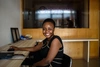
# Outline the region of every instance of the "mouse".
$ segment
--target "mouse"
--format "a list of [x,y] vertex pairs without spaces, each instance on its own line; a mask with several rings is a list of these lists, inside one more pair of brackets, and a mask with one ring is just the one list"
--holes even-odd
[[12,48],[10,48],[6,51],[14,51],[14,49]]

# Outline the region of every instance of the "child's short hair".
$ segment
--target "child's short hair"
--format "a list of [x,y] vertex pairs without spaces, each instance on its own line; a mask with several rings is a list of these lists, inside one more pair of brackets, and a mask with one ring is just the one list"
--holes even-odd
[[42,24],[43,27],[43,24],[47,22],[51,22],[54,26],[55,29],[55,21],[53,19],[49,18],[48,18],[44,20]]

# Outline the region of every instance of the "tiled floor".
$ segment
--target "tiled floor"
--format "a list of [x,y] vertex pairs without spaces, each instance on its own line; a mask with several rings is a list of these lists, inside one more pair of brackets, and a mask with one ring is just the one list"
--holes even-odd
[[73,59],[72,66],[73,67],[100,67],[100,59],[91,59],[89,63],[84,60],[80,59],[82,60],[77,59],[79,60]]

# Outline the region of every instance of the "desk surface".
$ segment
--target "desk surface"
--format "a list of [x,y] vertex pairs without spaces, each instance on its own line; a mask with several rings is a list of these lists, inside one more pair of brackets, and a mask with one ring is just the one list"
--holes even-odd
[[[29,53],[28,51],[14,51],[15,54],[21,54],[25,55],[25,58],[21,59],[6,59],[0,60],[0,67],[20,67],[20,66],[23,61],[27,56]],[[11,45],[7,45],[0,47],[0,51],[7,51],[8,50],[10,46],[13,45],[19,47],[31,47],[35,45],[36,41],[37,40],[22,40],[15,43],[12,43]]]
[[[89,39],[88,38],[86,39],[62,39],[63,42],[73,42],[76,41],[74,42],[79,41],[99,41],[99,39],[91,39],[93,38]],[[43,41],[39,39],[38,39],[37,41]]]
[[98,41],[98,39],[64,39],[61,41],[65,42],[69,41],[67,42],[79,41]]
[[34,45],[36,42],[37,41],[32,39],[30,40],[21,40],[15,43],[9,44],[10,45],[5,45],[1,47],[0,46],[0,51],[6,51],[10,48],[9,47],[13,45],[19,47],[30,47],[34,46]]

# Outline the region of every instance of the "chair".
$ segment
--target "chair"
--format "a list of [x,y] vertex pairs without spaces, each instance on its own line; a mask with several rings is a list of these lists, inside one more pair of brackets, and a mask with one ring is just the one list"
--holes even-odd
[[11,33],[13,41],[13,43],[14,43],[20,40],[20,36],[18,28],[9,28],[11,29]]
[[17,27],[16,30],[17,41],[21,40],[20,37],[19,31]]
[[71,67],[72,65],[72,58],[69,56],[65,54],[63,54],[63,58],[62,67]]

